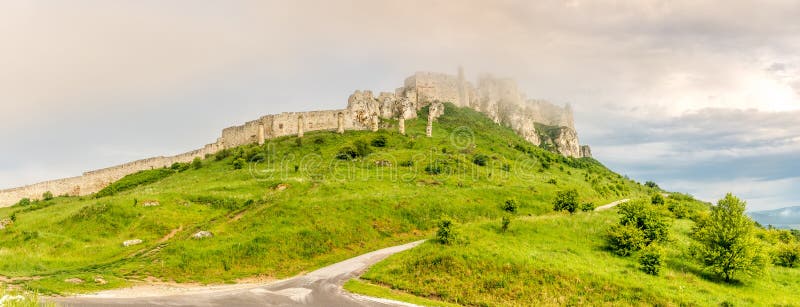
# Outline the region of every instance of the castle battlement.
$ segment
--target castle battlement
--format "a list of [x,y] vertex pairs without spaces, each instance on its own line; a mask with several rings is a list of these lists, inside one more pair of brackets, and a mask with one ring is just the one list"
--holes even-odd
[[[202,158],[224,149],[255,143],[261,144],[267,139],[296,135],[302,137],[305,132],[327,130],[342,133],[347,130],[377,130],[379,118],[406,119],[416,118],[418,110],[433,103],[435,112],[429,116],[428,135],[431,128],[430,122],[443,113],[442,102],[449,102],[460,107],[468,107],[485,114],[498,124],[507,125],[526,140],[536,145],[548,141],[564,156],[581,157],[591,155],[588,146],[580,147],[574,125],[572,110],[570,106],[561,107],[543,100],[528,100],[513,79],[494,77],[490,75],[480,75],[476,86],[465,80],[463,71],[460,67],[457,75],[433,72],[417,72],[404,80],[403,86],[393,92],[382,92],[375,96],[371,90],[355,91],[348,99],[346,109],[303,112],[288,112],[271,115],[265,115],[241,125],[224,128],[216,142],[206,145],[202,148],[173,156],[148,158],[110,167],[86,172],[79,176],[48,181],[0,191],[0,206],[9,206],[23,198],[38,199],[45,192],[49,191],[56,195],[80,196],[95,193],[125,176],[139,171],[167,167],[177,162],[186,163],[198,157]],[[551,140],[541,140],[535,128],[535,123],[559,127],[559,135]]]

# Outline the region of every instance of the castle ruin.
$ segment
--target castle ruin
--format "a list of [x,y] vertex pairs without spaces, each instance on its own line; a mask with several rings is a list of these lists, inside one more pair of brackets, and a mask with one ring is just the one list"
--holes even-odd
[[[405,133],[405,119],[417,118],[417,110],[430,105],[427,133],[428,137],[433,133],[431,123],[444,112],[443,102],[449,102],[459,107],[468,107],[486,115],[495,122],[509,127],[526,140],[537,146],[546,142],[562,155],[572,157],[591,157],[589,146],[579,144],[572,111],[569,105],[560,107],[545,101],[528,99],[519,90],[516,82],[511,79],[496,78],[490,75],[481,75],[475,85],[465,80],[463,71],[460,67],[457,75],[428,72],[418,72],[405,79],[403,86],[396,89],[394,93],[382,92],[376,96],[370,91],[356,91],[349,97],[346,109],[323,111],[281,113],[274,115],[266,115],[238,126],[223,129],[221,137],[200,149],[169,157],[155,157],[84,173],[80,176],[47,181],[12,189],[0,190],[0,206],[10,206],[23,198],[38,199],[44,192],[49,191],[56,195],[82,196],[94,193],[125,176],[139,171],[165,167],[177,162],[184,163],[213,154],[221,150],[254,143],[263,144],[266,139],[296,135],[302,137],[305,132],[327,130],[342,133],[347,130],[378,130],[379,118],[399,119],[400,133]],[[557,134],[543,141],[536,129],[536,123],[556,128]]]

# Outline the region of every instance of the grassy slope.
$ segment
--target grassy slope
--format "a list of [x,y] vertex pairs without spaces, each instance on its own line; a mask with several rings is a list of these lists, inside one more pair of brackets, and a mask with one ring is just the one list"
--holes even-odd
[[415,295],[468,305],[486,306],[575,305],[621,304],[626,305],[719,305],[724,302],[731,303],[735,306],[761,305],[797,305],[797,294],[800,289],[800,269],[773,268],[764,276],[733,285],[710,281],[689,254],[689,232],[693,222],[689,220],[674,220],[671,232],[671,240],[666,246],[666,264],[661,276],[651,276],[640,271],[635,257],[619,257],[605,250],[604,235],[609,227],[617,222],[616,209],[603,212],[582,213],[573,216],[556,214],[520,218],[512,222],[509,232],[499,233],[500,221],[486,221],[465,225],[458,230],[468,243],[449,246],[428,242],[415,249],[393,256],[371,268],[362,278],[377,284],[391,287]]
[[[0,276],[40,276],[37,280],[17,282],[29,288],[45,292],[80,292],[126,285],[132,280],[144,280],[149,277],[180,282],[231,282],[241,278],[256,276],[280,278],[311,270],[369,251],[427,237],[440,216],[447,215],[463,223],[496,219],[502,215],[501,203],[510,198],[517,198],[521,215],[537,215],[550,211],[550,203],[556,191],[566,188],[577,188],[584,200],[600,204],[623,197],[647,193],[644,188],[613,173],[590,159],[567,159],[530,146],[508,129],[496,125],[476,112],[450,107],[434,128],[434,138],[424,138],[425,120],[406,121],[408,137],[389,131],[380,132],[388,137],[388,147],[374,149],[373,155],[353,161],[339,161],[334,158],[341,147],[357,140],[371,141],[377,133],[354,131],[341,135],[329,132],[307,133],[300,146],[294,137],[276,139],[263,146],[244,146],[242,151],[262,152],[272,162],[252,164],[238,171],[231,168],[232,156],[221,160],[205,159],[201,169],[191,169],[106,197],[58,198],[23,208],[0,208],[0,218],[16,214],[16,224],[0,232]],[[424,170],[426,165],[438,160],[452,172],[430,176]],[[216,235],[212,238],[194,241],[190,236],[198,230],[208,230]],[[478,153],[490,156],[488,165],[478,167],[470,161]],[[143,244],[124,248],[120,242],[134,238],[143,239]],[[148,200],[157,200],[162,205],[153,207],[134,206]],[[393,167],[376,167],[377,160],[389,160]],[[83,284],[66,283],[66,278],[83,278]],[[398,166],[409,160],[415,161],[413,167]],[[103,278],[108,284],[94,282],[97,277]]]

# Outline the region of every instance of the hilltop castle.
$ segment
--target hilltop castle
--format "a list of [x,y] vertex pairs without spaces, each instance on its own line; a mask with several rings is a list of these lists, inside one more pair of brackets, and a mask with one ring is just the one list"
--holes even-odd
[[[509,127],[526,140],[535,145],[546,145],[563,155],[573,157],[591,157],[589,146],[580,146],[574,124],[573,114],[569,105],[562,108],[545,101],[528,99],[519,90],[514,80],[495,78],[489,75],[480,76],[476,85],[465,80],[463,71],[460,67],[457,75],[427,72],[418,72],[406,79],[402,87],[397,88],[394,93],[379,93],[376,98],[371,91],[357,91],[349,97],[347,108],[338,110],[284,113],[275,115],[266,115],[242,125],[225,128],[220,138],[200,149],[169,157],[157,157],[140,160],[108,168],[87,172],[80,176],[49,181],[0,191],[0,206],[12,205],[22,198],[38,199],[44,192],[49,191],[56,195],[66,195],[76,196],[94,193],[125,176],[139,171],[170,166],[176,162],[191,162],[194,158],[216,153],[223,149],[254,143],[263,143],[265,139],[294,135],[302,136],[307,131],[331,130],[342,133],[346,130],[378,130],[380,118],[397,119],[402,133],[404,128],[404,120],[416,118],[418,110],[430,104],[431,110],[428,119],[428,135],[431,133],[431,122],[444,112],[442,102],[450,102],[459,107],[468,107],[485,114],[495,122]],[[536,130],[536,124],[548,126],[548,135]]]

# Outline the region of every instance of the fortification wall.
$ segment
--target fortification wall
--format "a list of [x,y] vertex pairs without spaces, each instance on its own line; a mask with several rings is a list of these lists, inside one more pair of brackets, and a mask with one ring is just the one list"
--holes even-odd
[[411,89],[416,89],[417,97],[417,102],[422,106],[427,102],[439,101],[442,102],[450,102],[458,106],[464,107],[469,105],[469,101],[462,101],[462,96],[460,93],[460,89],[463,82],[458,77],[442,73],[424,72],[418,72],[406,79],[404,83],[406,88]]

